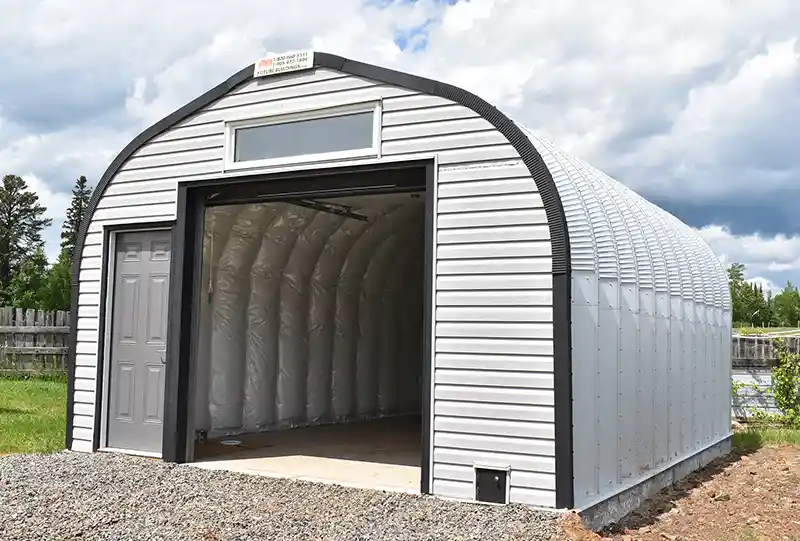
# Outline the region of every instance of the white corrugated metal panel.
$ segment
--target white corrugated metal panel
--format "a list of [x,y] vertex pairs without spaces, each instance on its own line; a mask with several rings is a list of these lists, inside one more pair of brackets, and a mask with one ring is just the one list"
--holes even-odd
[[[620,260],[619,309],[618,324],[620,335],[619,351],[616,366],[617,388],[617,432],[618,474],[620,479],[630,479],[635,473],[646,467],[647,463],[637,463],[637,450],[641,450],[644,440],[641,430],[644,408],[649,406],[641,399],[649,377],[639,377],[653,369],[645,363],[652,357],[641,354],[640,337],[641,324],[639,303],[641,283],[639,279],[640,269],[646,264],[636,258],[636,238],[641,236],[637,223],[615,186],[620,185],[594,168],[578,160],[574,160],[576,167],[596,185],[603,205],[608,208],[614,234],[620,248],[618,254]],[[606,444],[612,449],[614,444],[609,440]],[[646,397],[652,397],[652,392],[646,392]],[[607,332],[600,328],[601,337]],[[600,370],[607,370],[611,367],[603,366]],[[649,280],[646,284],[651,286],[653,280]],[[645,429],[652,432],[652,425]],[[643,239],[639,239],[643,247]]]
[[[442,105],[411,109],[401,109],[387,108],[389,102],[385,100],[384,105],[383,126],[386,128],[402,125],[413,125],[419,123],[427,123],[452,120],[464,118],[479,118],[477,114],[473,111],[456,104],[448,103]],[[403,98],[391,100],[395,106],[403,104]]]
[[508,242],[504,243],[484,243],[480,245],[443,245],[437,247],[437,259],[477,259],[481,258],[498,259],[521,257],[542,257],[551,255],[551,245],[547,242]]
[[572,331],[575,336],[581,336],[582,340],[573,340],[573,425],[577,428],[573,431],[574,475],[576,480],[588,479],[592,487],[576,487],[580,501],[580,491],[593,494],[597,492],[597,475],[599,455],[596,451],[602,428],[593,421],[594,416],[586,413],[598,411],[597,392],[595,388],[600,349],[598,345],[600,336],[598,307],[600,298],[598,261],[602,261],[606,273],[603,278],[616,279],[618,271],[614,255],[609,249],[599,250],[597,244],[606,247],[614,243],[613,233],[603,213],[603,209],[595,192],[584,183],[572,182],[580,173],[573,162],[543,139],[539,139],[537,147],[549,169],[559,190],[569,229],[572,276]]
[[488,292],[474,291],[457,291],[437,292],[437,306],[502,307],[516,307],[520,308],[532,306],[552,306],[552,291],[538,290],[540,291],[511,292],[507,291],[492,291]]
[[437,274],[441,275],[456,274],[508,274],[531,273],[550,273],[552,266],[550,257],[518,257],[516,258],[476,259],[442,260],[437,262]]
[[75,415],[87,416],[91,419],[94,414],[94,404],[76,403],[73,410]]
[[536,209],[543,208],[543,204],[541,198],[537,192],[530,192],[526,194],[496,195],[473,197],[450,198],[439,200],[437,207],[438,214],[495,211],[517,211],[525,209]]
[[383,101],[383,107],[384,113],[400,111],[413,111],[419,109],[430,109],[447,106],[462,107],[449,100],[441,97],[424,94],[410,93],[410,94],[398,96],[384,96]]
[[438,221],[437,225],[439,230],[443,230],[468,226],[483,227],[510,225],[542,224],[542,220],[546,220],[546,213],[543,207],[530,209],[518,210],[470,212],[455,214],[442,214],[438,216]]
[[552,306],[534,308],[517,306],[507,307],[463,307],[455,308],[447,306],[440,306],[436,312],[436,321],[472,321],[495,322],[552,322]]
[[546,473],[555,473],[555,458],[550,456],[535,455],[530,453],[517,454],[513,453],[451,448],[438,446],[434,450],[434,463],[441,463],[471,466],[475,464],[490,466],[509,467],[513,470]]
[[692,287],[692,294],[690,298],[696,303],[703,303],[706,284],[704,273],[706,269],[702,256],[699,252],[699,245],[698,238],[689,230],[688,226],[679,221],[673,216],[668,214],[667,217],[682,240],[681,245],[685,248],[690,264],[689,272],[691,277]]
[[434,428],[443,432],[458,433],[468,433],[518,437],[552,441],[554,437],[554,425],[550,422],[533,423],[524,421],[502,421],[491,419],[437,416],[434,424]]
[[544,406],[554,406],[554,394],[552,390],[479,386],[467,386],[436,384],[434,388],[434,398],[443,400],[465,402],[475,402],[505,404],[514,404]]
[[[590,214],[590,210],[597,213],[600,209],[599,205],[594,205],[590,208],[587,203],[570,180],[570,170],[574,171],[570,164],[564,160],[560,154],[552,151],[550,146],[545,144],[538,149],[558,188],[570,232],[570,246],[571,266],[573,270],[597,273],[597,247],[593,224]],[[534,137],[530,132],[523,128],[530,137]]]
[[[543,141],[537,147],[551,173],[558,188],[569,229],[572,276],[573,305],[571,317],[573,333],[584,338],[579,341],[573,340],[573,425],[581,428],[574,430],[573,452],[574,456],[574,475],[576,479],[591,479],[595,488],[586,490],[597,493],[595,473],[598,467],[597,439],[598,433],[594,422],[586,423],[586,419],[595,417],[586,413],[597,411],[598,406],[594,375],[598,365],[598,305],[599,301],[598,258],[598,241],[606,246],[613,242],[611,229],[603,218],[602,209],[594,193],[581,183],[573,183],[571,179],[578,174],[574,165],[550,145]],[[614,258],[605,257],[602,262],[616,275],[616,262]],[[527,132],[532,139],[533,134]]]
[[450,183],[465,182],[478,182],[486,180],[496,180],[530,178],[530,173],[527,167],[522,160],[509,160],[502,162],[495,162],[483,164],[476,164],[471,166],[457,165],[449,165],[440,167],[439,172],[438,179],[440,190]]
[[88,355],[85,354],[81,355],[76,355],[75,360],[75,366],[87,366],[91,367],[96,368],[97,364],[97,355]]
[[468,244],[525,241],[549,239],[549,229],[547,225],[528,225],[530,226],[474,227],[470,229],[461,229],[457,230],[447,229],[438,232],[437,241],[440,245],[449,244]]
[[89,415],[75,415],[73,419],[73,423],[75,427],[83,428],[91,430],[93,425],[93,418]]
[[518,502],[537,507],[555,507],[556,503],[555,496],[555,491],[546,491],[534,489],[530,489],[517,487],[512,484],[509,497],[511,501]]
[[[655,255],[658,251],[658,240],[652,224],[639,204],[639,196],[605,174],[582,161],[576,159],[583,169],[593,171],[596,176],[602,180],[606,189],[617,203],[622,213],[632,240],[636,262],[636,270],[637,280],[640,287],[649,288],[655,288]],[[665,288],[667,283],[660,284]]]
[[549,406],[491,403],[440,399],[435,402],[434,411],[436,415],[453,416],[506,420],[532,421],[550,423],[554,422],[554,408]]
[[92,441],[88,440],[73,439],[71,450],[78,452],[84,452],[88,453],[92,451]]
[[[666,389],[659,385],[660,380],[667,376],[668,368],[665,355],[660,355],[657,349],[659,342],[657,338],[658,329],[655,290],[657,260],[660,249],[656,232],[646,213],[642,209],[634,193],[608,177],[600,173],[625,210],[625,216],[636,232],[633,236],[637,266],[639,270],[639,297],[641,314],[638,315],[638,351],[633,352],[634,366],[625,366],[626,370],[638,370],[630,382],[636,387],[636,398],[632,401],[636,411],[635,426],[635,435],[628,447],[629,468],[628,475],[632,474],[631,468],[637,471],[651,469],[658,461],[659,431],[665,430],[667,424],[664,416],[667,406]],[[667,292],[666,272],[663,257],[660,256],[659,291]]]
[[549,273],[536,275],[526,274],[504,274],[501,279],[483,274],[455,276],[451,275],[439,276],[436,281],[437,291],[450,291],[454,290],[465,291],[475,290],[484,292],[489,291],[497,291],[513,289],[518,290],[550,290],[552,286],[552,277]]
[[723,311],[727,287],[726,275],[705,243],[682,222],[579,159],[569,157],[544,138],[526,131],[551,171],[564,206],[571,243],[572,283],[573,440],[576,505],[614,493],[622,484],[647,477],[649,471],[704,447],[730,431],[718,409],[720,396],[730,392],[725,373],[730,361],[729,345],[723,352],[726,334],[730,338],[729,313]]
[[488,452],[492,453],[500,450],[511,453],[550,457],[555,456],[554,441],[550,439],[540,439],[479,435],[471,433],[451,433],[436,429],[434,433],[434,446],[453,449],[461,449]]
[[[260,89],[246,92],[234,92],[218,100],[207,108],[208,112],[223,109],[230,109],[241,110],[244,106],[253,105],[261,105],[276,102],[285,107],[295,99],[301,99],[314,96],[330,95],[334,97],[341,92],[363,89],[374,89],[375,85],[369,81],[360,78],[350,77],[324,77],[314,81],[308,80],[302,85],[302,94],[298,94],[298,85],[280,87],[272,86],[266,86]],[[200,115],[201,120],[206,115]]]
[[[472,499],[472,481],[464,476],[473,463],[509,462],[524,475],[511,475],[512,501],[554,505],[553,414],[552,262],[547,219],[541,197],[518,153],[508,141],[474,112],[445,99],[420,94],[331,71],[320,69],[249,82],[142,146],[119,171],[110,184],[91,223],[81,266],[79,355],[95,359],[98,349],[99,286],[104,224],[174,219],[177,182],[223,172],[224,122],[381,99],[383,103],[381,155],[394,159],[437,158],[439,170],[436,199],[435,294],[435,320],[434,455],[434,493]],[[74,449],[90,448],[93,409],[80,408],[82,429],[75,432]],[[88,389],[93,382],[93,365],[86,363],[80,386]],[[76,403],[94,403],[94,392],[75,390]],[[593,246],[586,253],[595,258]]]
[[490,370],[488,366],[484,366],[482,370],[468,369],[436,368],[434,379],[437,384],[467,385],[497,387],[506,387],[540,389],[553,389],[553,375],[549,373],[523,371],[517,372],[506,370]]

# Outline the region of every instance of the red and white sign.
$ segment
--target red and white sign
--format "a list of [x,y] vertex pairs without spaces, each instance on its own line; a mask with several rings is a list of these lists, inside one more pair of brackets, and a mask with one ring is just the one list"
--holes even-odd
[[313,67],[313,51],[294,51],[275,55],[271,55],[258,60],[255,64],[254,73],[254,77],[261,77],[299,70],[309,69]]

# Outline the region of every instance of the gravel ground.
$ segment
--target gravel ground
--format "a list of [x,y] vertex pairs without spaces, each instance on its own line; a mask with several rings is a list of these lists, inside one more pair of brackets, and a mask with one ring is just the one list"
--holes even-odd
[[283,541],[382,540],[466,540],[499,541],[503,540],[550,541],[557,533],[556,517],[518,506],[489,506],[445,501],[433,498],[359,490],[335,486],[212,471],[122,455],[61,452],[50,455],[13,455],[0,457],[0,538],[4,540],[195,540],[212,541],[278,539]]

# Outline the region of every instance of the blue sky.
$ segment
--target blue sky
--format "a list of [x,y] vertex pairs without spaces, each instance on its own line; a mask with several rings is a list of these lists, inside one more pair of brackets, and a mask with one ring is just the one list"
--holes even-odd
[[626,3],[609,0],[415,0],[299,0],[292,2],[231,0],[223,5],[209,0],[182,0],[111,3],[104,0],[0,0],[0,172],[24,175],[50,209],[56,225],[48,234],[48,253],[53,254],[72,182],[83,173],[94,183],[119,150],[138,132],[266,52],[302,48],[323,50],[451,82],[478,93],[526,125],[597,166],[700,230],[722,260],[746,263],[749,277],[781,285],[790,279],[800,283],[800,125],[800,3],[793,0],[727,1],[674,0],[668,3]]

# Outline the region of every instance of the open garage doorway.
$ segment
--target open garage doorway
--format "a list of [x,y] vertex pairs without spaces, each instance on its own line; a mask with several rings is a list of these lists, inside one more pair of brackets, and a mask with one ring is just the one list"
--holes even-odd
[[404,174],[412,176],[400,184],[372,171],[373,185],[349,189],[328,181],[322,191],[318,178],[290,193],[275,193],[279,186],[261,182],[262,197],[241,190],[206,193],[202,216],[202,255],[195,288],[194,393],[190,403],[194,462],[196,466],[407,492],[427,492],[428,423],[430,388],[430,313],[428,235],[427,168],[409,168]]

